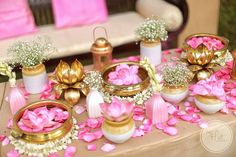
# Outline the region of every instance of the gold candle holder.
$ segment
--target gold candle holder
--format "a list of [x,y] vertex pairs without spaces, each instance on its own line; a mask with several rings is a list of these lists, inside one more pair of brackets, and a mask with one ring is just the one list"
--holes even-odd
[[231,74],[232,79],[236,80],[236,49],[232,52],[233,60],[233,66]]
[[[99,70],[103,69],[104,66],[110,64],[112,60],[112,51],[113,49],[111,45],[108,41],[108,38],[106,30],[104,27],[95,27],[93,31],[94,43],[92,44],[91,51],[93,55],[93,59],[94,67],[95,70]],[[102,28],[104,30],[106,37],[107,38],[101,37],[95,39],[95,32],[98,28]]]

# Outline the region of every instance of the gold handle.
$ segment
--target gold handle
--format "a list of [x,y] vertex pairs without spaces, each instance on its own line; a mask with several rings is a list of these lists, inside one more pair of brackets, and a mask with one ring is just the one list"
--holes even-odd
[[93,29],[93,34],[94,42],[96,40],[95,37],[96,30],[100,28],[104,30],[106,38],[108,41],[108,37],[107,32],[105,28],[106,27],[100,26],[98,26]]

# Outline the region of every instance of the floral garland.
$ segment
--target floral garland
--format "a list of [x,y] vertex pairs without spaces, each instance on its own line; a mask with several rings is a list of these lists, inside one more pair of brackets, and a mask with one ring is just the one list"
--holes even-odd
[[[126,100],[130,102],[135,102],[136,105],[143,105],[145,101],[149,99],[152,95],[153,93],[153,89],[152,85],[150,86],[146,89],[132,97],[125,97],[115,96],[119,99],[122,100]],[[115,95],[112,95],[104,91],[103,90],[104,97],[104,101],[108,103],[111,103],[112,97]]]
[[35,144],[29,143],[23,140],[14,138],[15,137],[9,136],[9,138],[11,142],[15,147],[15,150],[19,151],[19,154],[25,154],[29,156],[34,156],[43,157],[61,150],[66,149],[67,145],[71,143],[73,139],[78,139],[77,134],[78,136],[78,131],[76,131],[80,128],[78,128],[76,119],[73,116],[73,125],[69,133],[67,133],[67,135],[60,139],[54,141],[50,141],[44,144]]

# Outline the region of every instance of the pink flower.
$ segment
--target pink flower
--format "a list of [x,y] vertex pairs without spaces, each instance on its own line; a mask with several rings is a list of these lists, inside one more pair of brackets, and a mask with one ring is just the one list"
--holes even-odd
[[110,120],[115,121],[121,121],[125,119],[131,115],[133,111],[134,107],[134,104],[130,102],[124,101],[119,100],[117,97],[113,97],[112,100],[111,104],[103,103],[100,104],[100,106],[105,117]]
[[224,46],[224,44],[219,40],[215,38],[207,37],[194,37],[190,39],[187,42],[188,45],[194,49],[196,49],[198,46],[202,44],[207,47],[208,50],[214,50],[214,51],[222,49]]
[[44,107],[40,107],[33,110],[25,110],[22,117],[20,119],[17,124],[22,130],[29,132],[47,132],[55,129],[61,126],[66,119],[68,119],[69,113],[60,108],[56,107],[49,109],[45,106]]
[[108,77],[109,77],[108,81],[113,84],[118,85],[127,85],[136,84],[140,82],[141,82],[141,80],[137,74],[138,72],[138,66],[135,65],[131,66],[130,66],[126,64],[120,64],[120,65],[116,67],[115,71],[109,73]]
[[212,75],[211,77],[205,80],[202,80],[200,81],[196,84],[191,86],[192,90],[192,94],[195,95],[202,95],[215,96],[221,100],[223,100],[223,102],[226,98],[226,94],[224,90],[224,83],[225,81],[223,79],[217,80],[215,75]]

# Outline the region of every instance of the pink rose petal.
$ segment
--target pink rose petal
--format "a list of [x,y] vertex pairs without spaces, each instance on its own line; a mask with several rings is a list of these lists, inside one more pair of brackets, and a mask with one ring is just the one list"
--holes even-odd
[[143,121],[145,117],[143,116],[145,115],[134,115],[133,118],[135,121]]
[[167,59],[163,57],[161,60],[162,64],[163,63],[167,62]]
[[7,157],[19,157],[20,155],[17,150],[12,150],[7,153]]
[[8,121],[7,126],[8,129],[11,129],[13,125],[13,119],[11,117]]
[[88,118],[86,122],[87,126],[94,129],[95,128],[97,128],[101,126],[101,125],[97,119],[93,118]]
[[75,112],[79,115],[83,113],[85,111],[85,107],[80,105],[78,105],[74,106],[74,108]]
[[5,135],[0,135],[0,142],[1,142],[7,137]]
[[145,119],[143,122],[143,124],[150,125],[152,125],[152,120],[150,119]]
[[183,49],[182,51],[182,48],[176,48],[174,51],[178,53],[182,53]]
[[155,125],[156,128],[160,130],[163,130],[166,126],[166,125],[162,123],[159,123]]
[[220,110],[221,113],[228,114],[229,112],[229,110],[225,105],[222,110]]
[[170,126],[175,126],[177,124],[178,120],[174,117],[173,117],[171,118],[167,121],[167,124]]
[[233,111],[233,113],[236,117],[236,111]]
[[106,152],[110,152],[114,150],[115,149],[115,145],[107,143],[105,143],[101,148],[102,151]]
[[184,101],[184,106],[187,107],[191,106],[191,103],[187,101],[185,103]]
[[168,126],[164,128],[163,132],[169,135],[173,136],[177,135],[178,131],[175,127],[170,127]]
[[180,117],[182,120],[190,122],[192,120],[192,116],[190,115],[181,115]]
[[168,55],[171,54],[170,50],[166,50],[162,51],[163,56],[164,55]]
[[187,101],[192,102],[194,101],[194,97],[190,96],[187,98]]
[[202,121],[201,120],[198,124],[200,128],[204,128],[203,129],[208,127],[208,126],[207,122]]
[[5,137],[2,142],[2,146],[6,146],[7,145],[11,142],[10,141],[8,137]]
[[141,125],[140,124],[139,129],[142,129],[145,133],[149,133],[152,129],[152,125],[144,124],[145,125]]
[[96,149],[97,149],[95,144],[88,144],[87,146],[87,150],[90,151],[96,151]]
[[74,146],[67,146],[66,151],[65,149],[64,157],[73,157],[75,155],[76,151],[76,147]]
[[144,136],[145,134],[143,130],[139,128],[136,128],[134,133],[132,137],[134,138],[137,137]]

